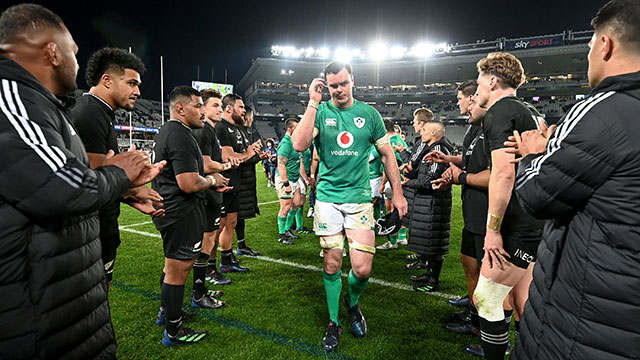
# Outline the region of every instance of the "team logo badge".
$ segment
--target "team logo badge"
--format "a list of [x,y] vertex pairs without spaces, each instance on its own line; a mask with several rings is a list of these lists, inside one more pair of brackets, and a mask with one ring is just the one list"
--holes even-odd
[[326,118],[325,121],[325,125],[328,126],[336,126],[336,118]]
[[357,128],[362,128],[365,124],[365,118],[360,117],[356,117],[352,120],[354,120],[354,124],[355,124]]
[[343,131],[338,134],[337,139],[337,143],[340,147],[344,149],[348,148],[352,145],[354,140],[353,136],[350,132],[346,131]]

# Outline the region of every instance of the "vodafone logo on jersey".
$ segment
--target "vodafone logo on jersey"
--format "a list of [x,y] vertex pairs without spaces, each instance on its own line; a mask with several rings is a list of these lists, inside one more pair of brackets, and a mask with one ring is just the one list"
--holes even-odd
[[353,136],[350,132],[346,131],[343,131],[338,134],[337,139],[337,143],[340,147],[344,149],[348,148],[352,145],[354,140]]

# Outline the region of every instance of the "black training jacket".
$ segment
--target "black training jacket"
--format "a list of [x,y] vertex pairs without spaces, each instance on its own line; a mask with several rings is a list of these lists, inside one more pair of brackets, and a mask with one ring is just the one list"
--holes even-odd
[[422,255],[435,256],[445,255],[449,252],[451,218],[452,192],[450,188],[445,190],[433,190],[430,182],[440,178],[449,165],[427,162],[423,160],[424,156],[432,151],[440,151],[447,155],[451,154],[452,146],[446,137],[432,144],[416,145],[412,155],[419,154],[419,156],[412,156],[417,164],[407,176],[410,180],[407,185],[403,187],[403,192],[408,204],[408,212],[402,219],[402,224],[409,228],[408,249]]
[[640,359],[640,72],[606,78],[597,85],[589,97],[575,105],[566,115],[550,139],[544,154],[527,156],[520,167],[516,182],[517,195],[524,209],[536,218],[547,219],[542,240],[537,252],[538,259],[534,269],[533,280],[520,329],[520,338],[516,346],[516,359]]
[[0,168],[0,359],[107,359],[115,357],[115,339],[110,317],[99,236],[98,209],[122,195],[128,189],[129,181],[123,170],[114,166],[104,167],[94,171],[88,168],[88,161],[84,146],[65,113],[62,103],[26,70],[11,60],[0,56],[0,147],[2,151]]
[[[259,212],[257,199],[256,180],[256,164],[261,161],[258,154],[254,156],[241,164],[238,169],[240,173],[240,180],[234,189],[238,191],[238,219],[245,219],[254,218]],[[245,150],[254,142],[260,138],[256,136],[255,130],[244,126],[237,126],[242,136]]]

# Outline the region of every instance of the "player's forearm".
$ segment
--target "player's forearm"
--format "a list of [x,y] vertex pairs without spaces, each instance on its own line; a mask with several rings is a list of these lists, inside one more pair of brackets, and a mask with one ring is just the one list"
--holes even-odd
[[503,216],[510,200],[515,178],[515,170],[513,165],[509,164],[506,166],[501,166],[497,164],[494,164],[494,168],[490,175],[489,184],[489,199],[488,212],[495,215]]
[[306,110],[301,120],[291,136],[294,150],[301,152],[306,151],[309,147],[313,138],[314,125],[317,109],[311,106],[307,106]]
[[[394,194],[402,193],[402,189],[399,170],[393,152],[388,144],[384,148],[378,149],[380,156],[382,162],[384,167],[384,171],[386,178],[390,183],[393,190]],[[383,175],[383,180],[385,179]]]
[[450,162],[459,167],[463,166],[462,165],[462,155],[454,156],[450,155],[446,155],[445,158],[447,162]]
[[490,170],[486,169],[478,173],[466,173],[466,184],[477,188],[481,188],[486,189],[489,187],[490,175]]
[[223,159],[226,163],[227,162],[231,160],[229,159],[236,158],[240,160],[240,162],[244,162],[248,160],[254,156],[255,152],[252,150],[248,150],[244,152],[240,153],[236,153],[230,146],[227,146],[223,147]]
[[278,169],[278,173],[282,181],[287,181],[288,179],[287,174],[286,165],[281,165],[279,162]]
[[212,160],[206,158],[208,157],[204,157],[204,170],[205,174],[219,173],[225,170],[224,165],[225,164]]

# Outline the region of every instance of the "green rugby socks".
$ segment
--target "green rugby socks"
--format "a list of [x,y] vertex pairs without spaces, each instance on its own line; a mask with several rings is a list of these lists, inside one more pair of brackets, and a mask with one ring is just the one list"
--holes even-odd
[[368,278],[364,279],[359,279],[361,278],[356,277],[352,270],[349,271],[348,278],[349,295],[350,307],[352,307],[359,303],[358,302],[360,296],[366,287],[368,283]]
[[338,315],[339,311],[339,306],[341,290],[342,287],[341,278],[342,271],[341,270],[334,274],[328,274],[323,271],[323,279],[326,295],[326,297],[330,320],[334,322],[338,325],[340,324]]

